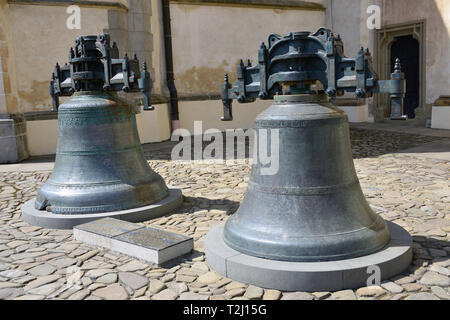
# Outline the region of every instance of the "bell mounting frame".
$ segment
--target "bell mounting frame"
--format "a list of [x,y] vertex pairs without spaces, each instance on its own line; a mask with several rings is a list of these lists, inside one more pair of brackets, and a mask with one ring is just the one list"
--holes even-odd
[[59,105],[59,96],[72,96],[75,92],[82,91],[106,91],[141,92],[143,96],[142,101],[144,110],[155,110],[151,103],[151,95],[152,85],[146,62],[144,62],[142,72],[140,69],[140,64],[136,54],[131,60],[125,52],[124,59],[119,59],[119,51],[115,41],[111,47],[110,34],[103,33],[98,36],[83,36],[76,38],[74,47],[70,49],[69,58],[69,62],[62,66],[57,63],[50,82],[50,92],[53,102],[53,110],[57,112]]
[[222,87],[222,96],[224,115],[220,120],[225,121],[233,121],[232,100],[236,98],[239,103],[254,102],[257,97],[263,100],[272,99],[275,95],[286,94],[313,94],[315,85],[317,89],[315,91],[324,91],[330,99],[343,95],[345,91],[354,92],[356,98],[365,98],[372,97],[374,93],[390,93],[391,105],[391,120],[403,120],[407,118],[403,114],[403,100],[406,90],[406,80],[401,70],[400,59],[397,60],[390,80],[379,80],[373,68],[371,55],[368,49],[361,48],[355,58],[349,58],[344,55],[344,46],[340,35],[335,36],[332,31],[321,27],[317,32],[292,32],[283,37],[276,34],[269,35],[268,46],[262,42],[258,52],[258,64],[253,67],[249,59],[245,65],[242,59],[237,68],[237,80],[234,86],[230,85],[228,74],[226,75]]

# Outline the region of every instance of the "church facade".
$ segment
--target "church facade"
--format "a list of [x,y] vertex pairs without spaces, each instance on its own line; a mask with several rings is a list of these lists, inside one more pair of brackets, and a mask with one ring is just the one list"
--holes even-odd
[[[57,137],[57,112],[53,111],[49,91],[49,81],[56,61],[64,65],[68,56],[67,48],[73,45],[74,39],[81,35],[97,35],[106,31],[117,44],[121,55],[127,53],[147,62],[153,83],[152,99],[157,110],[138,114],[138,128],[142,143],[170,140],[171,130],[179,127],[193,131],[195,121],[202,121],[203,129],[216,128],[222,130],[236,128],[251,128],[256,116],[270,105],[272,101],[259,101],[250,108],[244,105],[235,105],[235,122],[221,122],[222,104],[219,93],[225,72],[235,81],[237,57],[247,58],[257,64],[257,48],[273,33],[284,35],[294,31],[315,31],[324,25],[343,38],[346,56],[354,57],[362,46],[371,51],[375,68],[380,78],[389,78],[395,59],[400,57],[407,81],[404,113],[408,115],[407,125],[420,126],[429,125],[433,128],[450,129],[450,4],[447,0],[318,0],[308,1],[286,0],[123,0],[0,0],[0,149],[4,150],[0,156],[0,162],[18,162],[32,155],[46,155],[55,153]],[[352,122],[387,122],[390,111],[388,97],[383,95],[369,99],[356,99],[351,95],[344,95],[334,103],[344,110]]]

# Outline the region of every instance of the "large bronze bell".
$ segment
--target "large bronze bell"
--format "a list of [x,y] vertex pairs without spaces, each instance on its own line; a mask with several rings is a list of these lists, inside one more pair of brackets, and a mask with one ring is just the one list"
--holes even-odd
[[361,190],[352,159],[348,123],[346,114],[328,103],[325,95],[287,95],[276,97],[273,105],[257,117],[255,124],[256,140],[259,141],[260,130],[268,130],[267,136],[271,136],[270,130],[279,130],[279,141],[269,141],[269,143],[278,143],[279,153],[279,171],[274,175],[261,174],[262,164],[258,161],[254,164],[247,191],[239,210],[225,223],[224,240],[230,247],[250,255],[271,259],[293,261],[315,261],[338,260],[369,254],[383,248],[389,241],[389,234],[385,222],[371,210]]
[[58,122],[58,144],[54,170],[49,179],[39,191],[36,201],[36,208],[40,210],[48,207],[51,212],[64,214],[109,212],[144,206],[161,200],[168,196],[168,189],[162,177],[152,170],[145,159],[137,131],[135,110],[134,106],[119,98],[114,93],[110,93],[100,92],[80,92],[75,94],[74,98],[59,107]]
[[283,261],[306,262],[334,261],[368,255],[382,249],[390,240],[390,234],[385,221],[372,211],[363,194],[354,168],[349,133],[348,118],[344,112],[328,103],[328,99],[343,94],[344,90],[354,92],[357,98],[366,98],[373,92],[386,92],[391,94],[393,105],[402,106],[405,84],[398,61],[392,80],[380,81],[372,70],[370,53],[362,49],[354,60],[344,56],[342,40],[323,28],[313,34],[306,32],[292,33],[284,37],[273,35],[269,37],[269,48],[262,44],[259,51],[259,64],[255,66],[242,63],[238,66],[238,80],[234,87],[230,86],[227,76],[223,88],[224,115],[223,120],[232,120],[231,103],[234,97],[241,103],[252,102],[257,97],[264,99],[274,98],[274,104],[257,117],[255,124],[257,150],[260,134],[270,137],[273,130],[277,130],[279,139],[269,140],[267,150],[272,150],[273,143],[279,153],[279,169],[274,175],[261,172],[265,165],[254,159],[251,176],[246,194],[238,211],[227,221],[223,234],[223,241],[234,250],[255,257]]
[[[103,34],[99,36],[85,36],[77,39],[74,47],[70,52],[70,65],[61,66],[57,65],[51,82],[50,91],[54,99],[54,107],[58,109],[58,126],[59,132],[55,166],[50,178],[39,191],[35,203],[35,208],[41,210],[46,209],[54,214],[93,214],[141,207],[155,203],[169,196],[169,191],[162,177],[151,169],[145,158],[138,134],[136,123],[137,110],[134,105],[117,96],[116,91],[132,92],[139,91],[144,95],[144,110],[151,110],[149,99],[150,84],[149,74],[144,63],[144,72],[140,72],[139,63],[136,57],[130,60],[126,54],[123,59],[119,59],[118,49],[115,42],[111,48],[109,35]],[[59,107],[59,96],[69,96],[74,94],[74,98]]]

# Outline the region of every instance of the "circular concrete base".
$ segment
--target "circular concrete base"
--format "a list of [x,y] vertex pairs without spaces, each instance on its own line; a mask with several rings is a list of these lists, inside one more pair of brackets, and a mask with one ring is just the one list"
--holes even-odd
[[331,291],[337,291],[347,289],[354,289],[374,284],[373,280],[379,274],[379,282],[390,278],[405,270],[410,264],[412,260],[412,239],[408,232],[396,224],[387,222],[391,237],[390,243],[382,250],[370,255],[346,260],[323,262],[289,262],[264,259],[243,254],[227,246],[223,240],[224,224],[215,227],[208,234],[205,241],[205,248],[206,258],[211,267],[224,276],[233,280],[269,289],[275,289],[285,291],[304,291],[308,292]]
[[25,203],[22,207],[22,219],[32,225],[53,229],[71,229],[75,226],[99,219],[108,217],[131,222],[141,222],[162,216],[177,209],[183,202],[183,196],[181,190],[177,189],[169,189],[169,196],[161,201],[147,206],[125,210],[112,212],[93,214],[80,214],[72,215],[54,214],[50,212],[35,209],[35,198]]

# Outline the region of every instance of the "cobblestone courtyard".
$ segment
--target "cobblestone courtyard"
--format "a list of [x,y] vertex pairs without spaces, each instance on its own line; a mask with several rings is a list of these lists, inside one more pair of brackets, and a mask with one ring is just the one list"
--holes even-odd
[[[170,149],[166,144],[146,146],[146,153],[153,169],[163,176],[168,185],[181,188],[185,197],[184,205],[172,215],[149,221],[144,224],[191,236],[195,239],[193,253],[161,266],[152,265],[124,255],[74,241],[71,231],[52,230],[31,226],[21,220],[20,206],[36,195],[37,191],[49,176],[50,171],[0,171],[0,299],[116,299],[163,300],[186,299],[201,300],[232,299],[301,300],[324,299],[450,299],[450,189],[449,185],[450,159],[443,157],[427,156],[427,152],[405,151],[405,149],[449,142],[448,138],[361,129],[353,129],[351,133],[356,169],[364,192],[373,209],[385,219],[399,224],[411,233],[414,239],[414,263],[401,275],[377,286],[336,292],[282,292],[250,286],[224,278],[210,269],[204,258],[204,236],[214,225],[224,222],[238,207],[245,192],[251,168],[248,164],[228,166],[224,164],[182,163],[170,161]],[[80,274],[71,275],[74,266],[79,267]],[[75,277],[75,285],[67,286]]]

